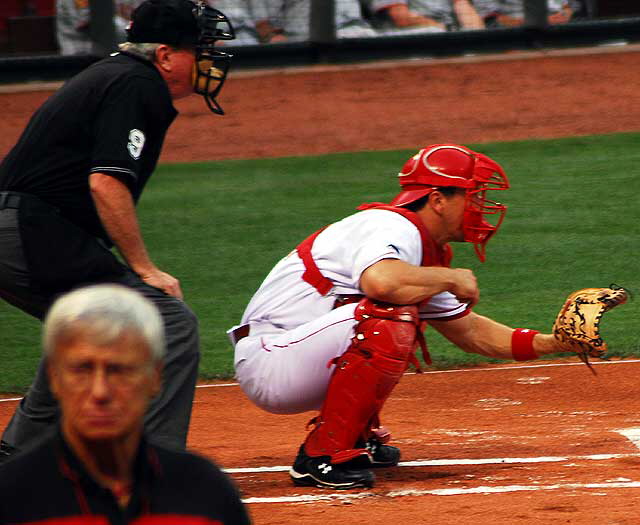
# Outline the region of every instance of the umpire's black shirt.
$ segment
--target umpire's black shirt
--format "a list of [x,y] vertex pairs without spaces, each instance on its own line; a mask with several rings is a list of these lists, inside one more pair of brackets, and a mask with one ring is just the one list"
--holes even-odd
[[137,201],[158,160],[166,132],[177,114],[165,81],[152,63],[124,53],[117,53],[94,64],[70,80],[41,106],[32,117],[18,142],[0,165],[0,191],[6,190],[32,194],[57,207],[63,216],[89,232],[110,242],[100,222],[89,192],[88,178],[90,173],[99,172],[114,176],[126,183]]

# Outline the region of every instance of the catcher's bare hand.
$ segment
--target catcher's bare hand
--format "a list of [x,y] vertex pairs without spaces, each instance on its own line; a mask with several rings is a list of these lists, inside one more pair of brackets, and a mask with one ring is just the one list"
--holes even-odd
[[629,295],[625,289],[613,286],[609,288],[587,288],[576,291],[568,296],[553,325],[552,332],[557,342],[558,347],[563,351],[575,352],[590,368],[589,357],[603,358],[607,350],[607,345],[600,335],[599,326],[602,316],[606,311],[627,301]]
[[472,307],[478,302],[480,293],[475,275],[471,270],[458,268],[460,269],[453,269],[454,275],[454,280],[453,285],[450,291],[459,301],[467,303]]

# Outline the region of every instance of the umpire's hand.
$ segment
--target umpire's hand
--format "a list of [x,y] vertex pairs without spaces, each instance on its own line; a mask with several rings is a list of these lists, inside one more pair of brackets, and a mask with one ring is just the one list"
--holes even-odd
[[183,298],[183,294],[180,285],[179,280],[157,268],[156,268],[143,274],[139,274],[140,278],[147,284],[154,287],[162,290],[169,295],[176,297],[182,300]]

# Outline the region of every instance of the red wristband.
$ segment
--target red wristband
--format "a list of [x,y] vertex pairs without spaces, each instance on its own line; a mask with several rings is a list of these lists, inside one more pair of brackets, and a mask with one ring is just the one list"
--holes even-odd
[[512,354],[515,361],[523,361],[536,359],[539,357],[535,352],[533,348],[533,339],[540,331],[520,328],[516,328],[512,334],[511,346],[512,348]]

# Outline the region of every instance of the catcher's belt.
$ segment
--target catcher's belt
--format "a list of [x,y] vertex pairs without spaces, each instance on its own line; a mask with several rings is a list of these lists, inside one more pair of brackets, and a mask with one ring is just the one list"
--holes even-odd
[[246,324],[238,327],[228,332],[229,337],[233,345],[237,344],[240,340],[250,335],[250,324]]
[[333,308],[335,309],[345,305],[350,304],[356,303],[363,299],[365,295],[357,294],[340,294],[342,295],[337,295],[334,304]]

